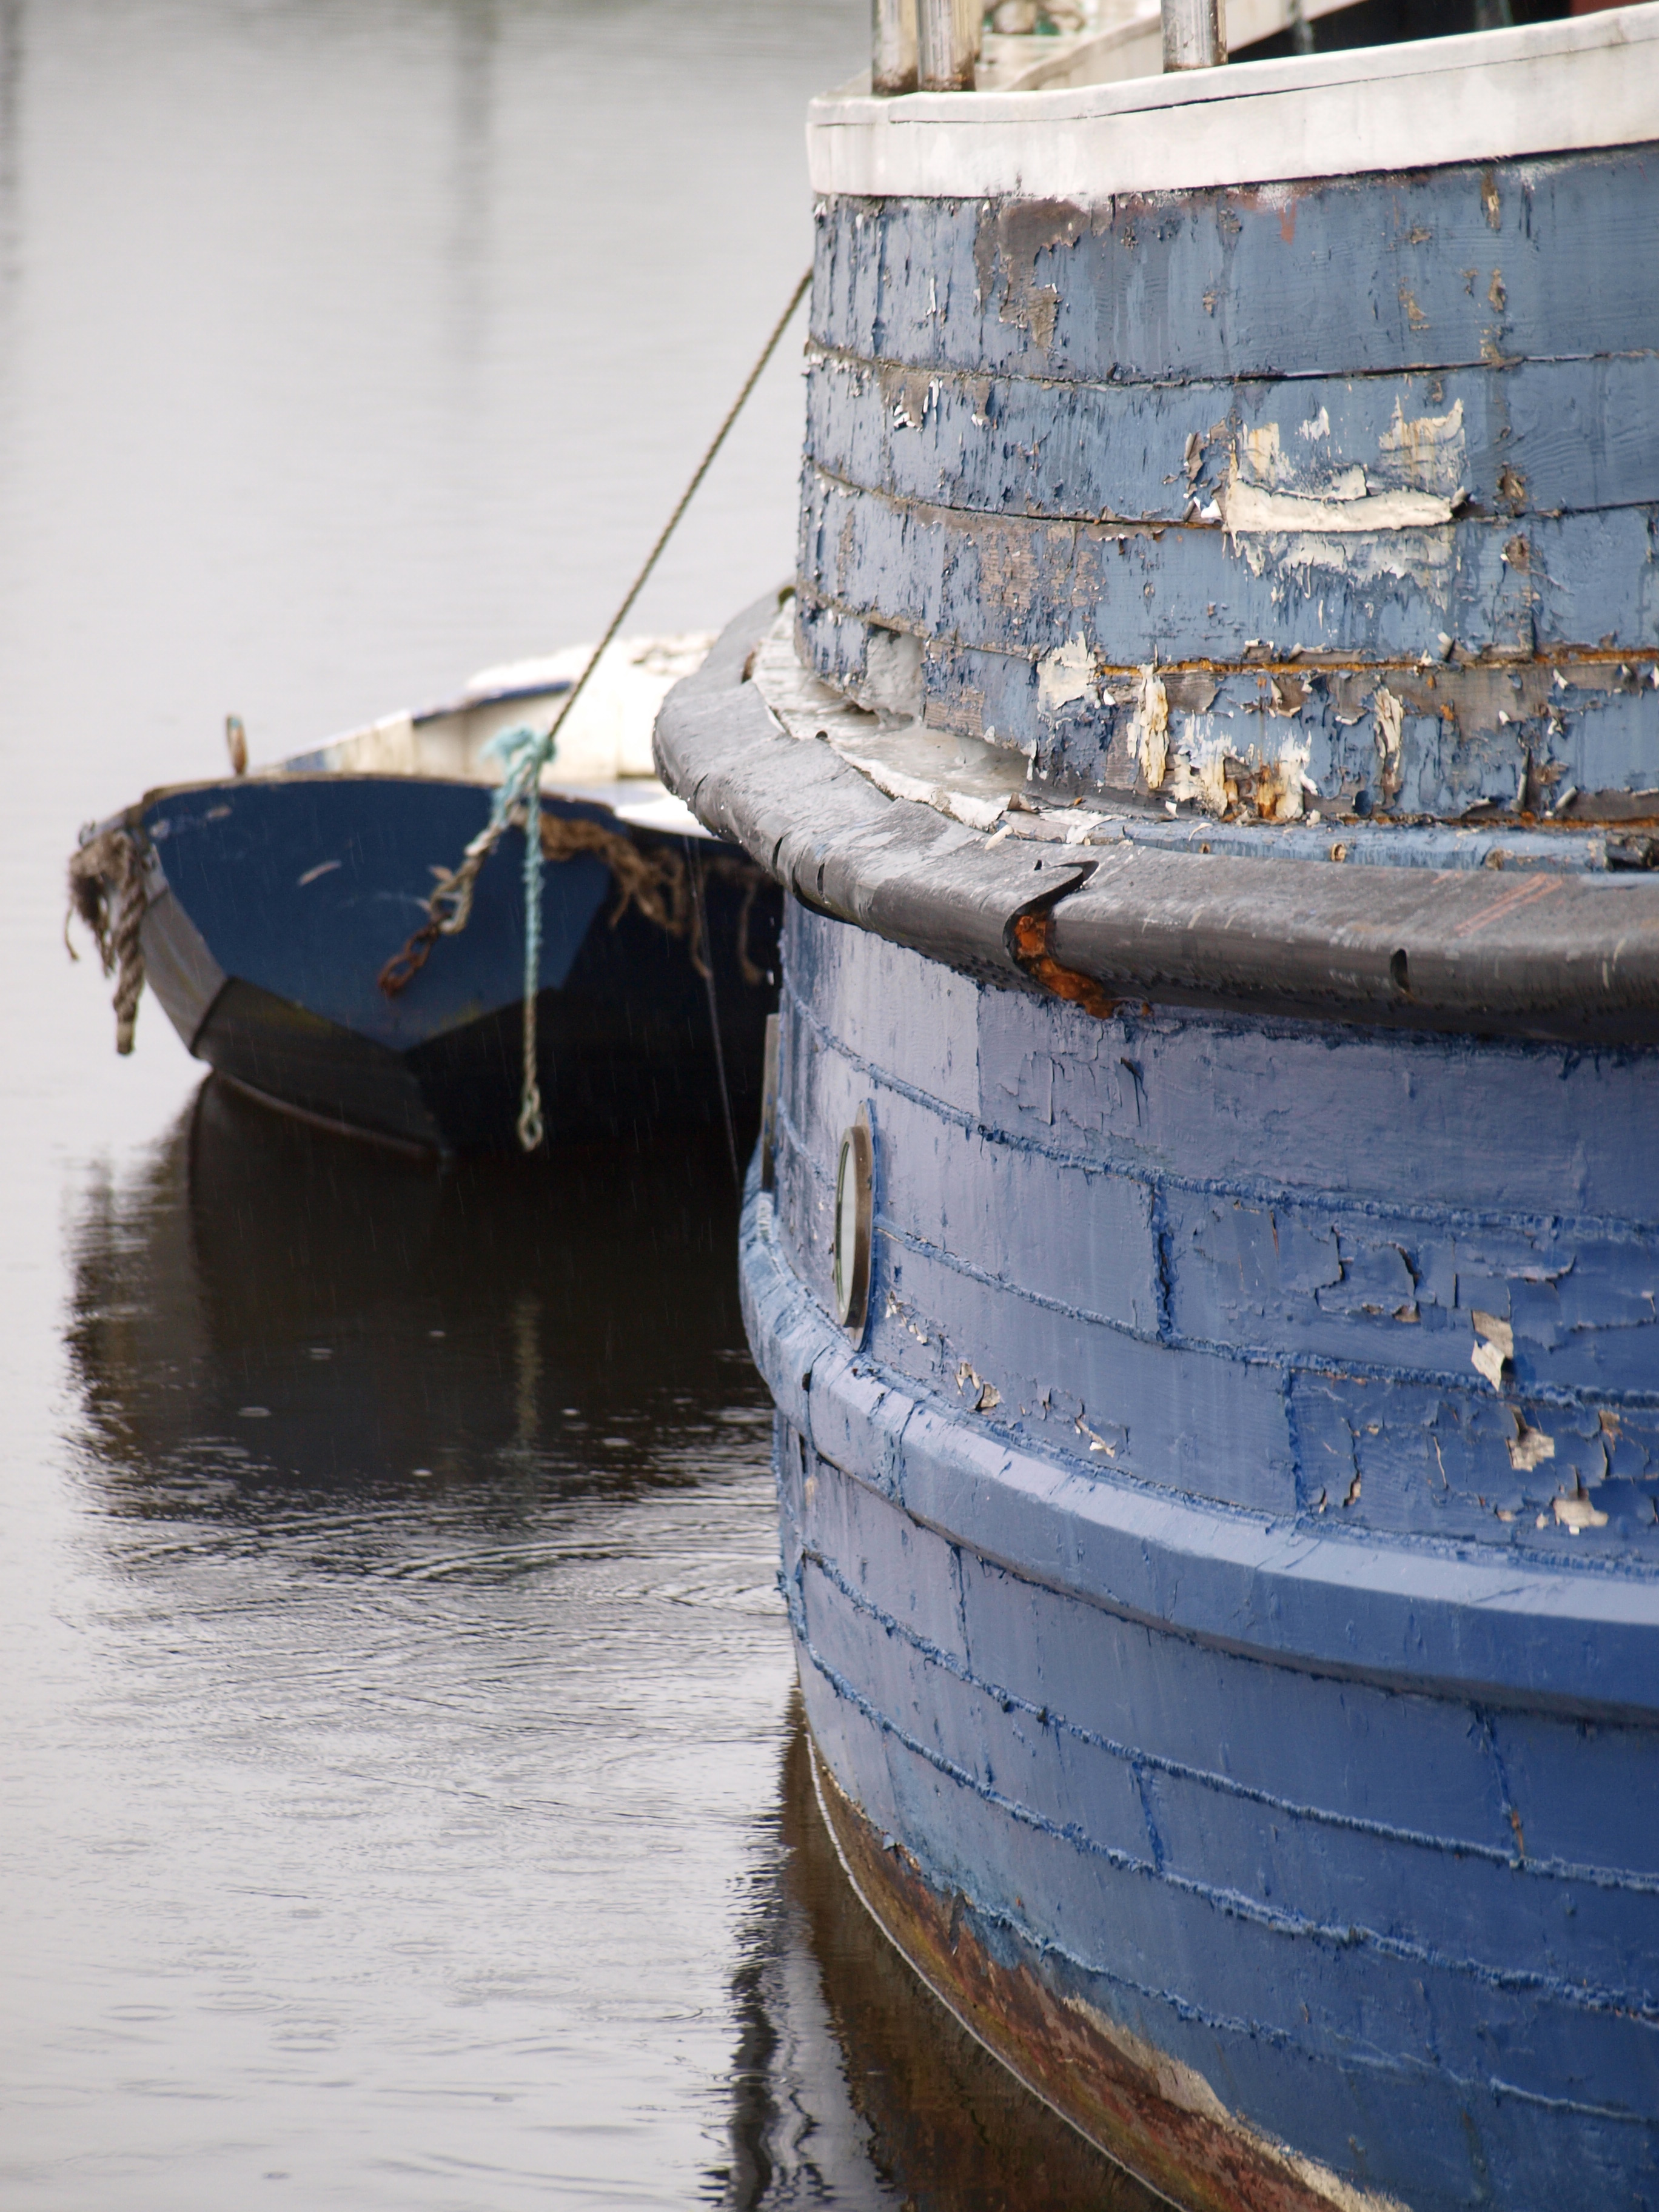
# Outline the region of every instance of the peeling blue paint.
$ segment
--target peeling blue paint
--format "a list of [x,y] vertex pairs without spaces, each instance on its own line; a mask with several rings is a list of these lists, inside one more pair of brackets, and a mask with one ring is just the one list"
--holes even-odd
[[[1423,2212],[1486,2202],[1659,2203],[1653,2121],[1659,2102],[1659,1134],[1650,1127],[1651,1056],[1188,1017],[1092,1019],[1060,1003],[982,987],[793,904],[787,924],[775,1200],[750,1194],[744,1283],[751,1341],[775,1396],[786,1591],[812,1731],[842,1787],[963,1909],[988,1947],[1190,2066],[1252,2125]],[[829,1320],[830,1180],[839,1131],[863,1103],[877,1128],[879,1202],[870,1329],[855,1349]],[[1513,1341],[1497,1386],[1474,1365],[1477,1313]]]
[[[1018,977],[1081,1000],[979,982],[792,902],[786,928],[775,1188],[746,1206],[742,1264],[750,1340],[775,1397],[785,1593],[813,1736],[837,1783],[994,1960],[1164,2053],[1261,2137],[1421,2212],[1494,2204],[1659,2207],[1659,1138],[1653,1053],[1119,1005],[1055,926]],[[1595,880],[1594,912],[1654,859],[1659,814],[1659,264],[1650,251],[1652,147],[1588,155],[1104,202],[830,200],[820,205],[795,617],[800,654],[830,684],[860,687],[896,631],[921,639],[919,688],[890,710],[1026,756],[1031,799],[1103,797],[1090,836],[1368,866],[1565,868]],[[855,1343],[831,1322],[832,1174],[840,1133],[862,1110],[876,1133],[870,1317]],[[1579,885],[1523,883],[1493,903],[1580,896]],[[1097,855],[1096,889],[1133,854]]]
[[[1346,819],[1455,819],[1481,810],[1557,819],[1659,817],[1659,467],[1650,429],[1659,403],[1659,283],[1643,231],[1644,149],[1277,188],[1123,198],[1091,208],[1052,202],[834,201],[821,204],[799,567],[799,638],[827,680],[860,679],[872,634],[908,629],[924,639],[923,704],[927,720],[1027,753],[1040,781],[1151,796],[1129,739],[1141,669],[1173,671],[1171,744],[1237,760],[1249,818],[1249,778],[1293,740],[1322,811]],[[1372,702],[1384,683],[1405,711],[1390,745],[1379,746]],[[1088,656],[1086,677],[1045,687],[1044,664],[1067,651]]]

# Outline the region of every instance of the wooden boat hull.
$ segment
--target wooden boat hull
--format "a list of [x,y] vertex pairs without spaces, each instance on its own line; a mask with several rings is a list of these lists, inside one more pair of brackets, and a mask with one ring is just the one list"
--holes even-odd
[[[1189,1016],[1115,1018],[981,985],[793,902],[787,920],[775,1192],[751,1189],[742,1253],[750,1340],[775,1399],[784,1579],[828,1814],[866,1901],[929,1983],[1025,2080],[1092,2138],[1180,2203],[1204,2208],[1659,2203],[1659,1367],[1644,1285],[1659,1281],[1659,1153],[1650,1136],[1651,1051],[1607,1054]],[[868,1327],[856,1338],[836,1326],[826,1225],[841,1133],[862,1109],[873,1128],[876,1222]],[[1474,1358],[1487,1303],[1504,1307],[1512,1346],[1497,1388]],[[1505,1139],[1469,1149],[1469,1118]]]
[[757,607],[663,706],[656,741],[666,781],[787,886],[776,1102],[742,1234],[750,1341],[775,1397],[785,1585],[827,1813],[860,1894],[932,1987],[1065,2116],[1178,2203],[1206,2209],[1659,2206],[1659,846],[1657,264],[1620,246],[1651,228],[1653,5],[1481,34],[1038,94],[830,95],[808,123],[817,240],[793,635]]
[[[278,1103],[368,1134],[440,1150],[511,1144],[520,1093],[523,945],[522,832],[510,830],[482,873],[468,928],[438,942],[421,972],[395,997],[380,987],[380,969],[422,920],[434,866],[453,864],[489,811],[486,787],[418,777],[326,775],[239,780],[158,793],[135,812],[149,860],[143,939],[148,980],[189,1049],[222,1073]],[[703,843],[700,855],[721,1049],[717,1055],[709,990],[690,956],[689,930],[673,936],[631,904],[617,915],[617,888],[603,858],[584,852],[544,867],[538,1065],[548,1125],[556,1138],[624,1137],[721,1120],[721,1067],[738,1127],[753,1126],[773,963],[777,896],[738,856]],[[548,813],[604,827],[690,867],[690,841],[627,828],[605,805],[547,798]]]

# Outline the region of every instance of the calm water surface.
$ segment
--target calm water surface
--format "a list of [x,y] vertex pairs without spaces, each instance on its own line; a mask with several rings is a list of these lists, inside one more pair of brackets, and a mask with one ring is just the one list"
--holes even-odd
[[[729,1180],[720,1146],[426,1170],[295,1129],[201,1081],[152,1004],[131,1061],[112,1058],[106,985],[63,951],[61,869],[76,826],[160,781],[219,772],[227,709],[265,757],[452,687],[476,666],[593,633],[809,255],[801,103],[858,64],[861,1],[0,0],[0,741],[3,745],[1,1357],[7,1439],[0,1494],[0,2201],[12,2212],[289,2203],[307,2207],[1126,2205],[1136,2200],[929,2006],[848,1898],[811,1806],[774,1565],[766,1402],[741,1346]],[[790,568],[800,387],[792,362],[775,370],[641,616],[650,626],[715,624]]]

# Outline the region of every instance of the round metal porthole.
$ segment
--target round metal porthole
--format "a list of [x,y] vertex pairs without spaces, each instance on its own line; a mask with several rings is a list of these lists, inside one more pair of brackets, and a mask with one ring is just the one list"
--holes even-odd
[[872,1206],[872,1141],[867,1115],[863,1109],[842,1138],[836,1170],[833,1260],[834,1285],[837,1318],[850,1334],[862,1335],[869,1295]]

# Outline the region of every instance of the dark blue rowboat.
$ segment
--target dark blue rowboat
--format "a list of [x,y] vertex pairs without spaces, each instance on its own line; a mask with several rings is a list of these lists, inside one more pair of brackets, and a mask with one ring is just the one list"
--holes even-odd
[[[143,975],[191,1051],[223,1075],[275,1103],[374,1136],[428,1148],[460,1150],[510,1143],[520,1109],[526,921],[523,830],[510,827],[479,874],[467,927],[438,939],[401,988],[390,988],[386,965],[422,924],[436,871],[454,868],[492,810],[489,740],[514,724],[545,730],[572,675],[548,662],[480,681],[453,705],[388,720],[266,772],[159,790],[89,837],[81,865],[102,870],[106,925],[136,924]],[[543,869],[536,1060],[546,1123],[556,1138],[623,1137],[756,1114],[764,1020],[773,1001],[777,896],[744,854],[715,842],[649,775],[650,720],[668,676],[699,653],[624,643],[582,702],[542,787]]]
[[[860,1894],[933,1990],[1063,2115],[1176,2203],[1215,2212],[1659,2207],[1659,6],[1473,36],[1046,91],[839,95],[817,106],[808,137],[819,201],[801,556],[793,623],[757,607],[664,706],[657,737],[666,779],[787,885],[777,1088],[742,1231],[750,1341],[775,1397],[783,1572],[822,1805]],[[922,0],[925,77],[955,20],[950,0]]]

